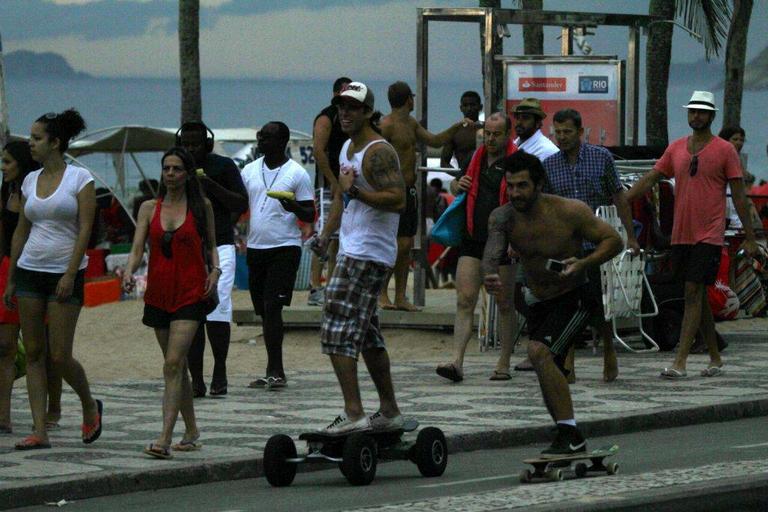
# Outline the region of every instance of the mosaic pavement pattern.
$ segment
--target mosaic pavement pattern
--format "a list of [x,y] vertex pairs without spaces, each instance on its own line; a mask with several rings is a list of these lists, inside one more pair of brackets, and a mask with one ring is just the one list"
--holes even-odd
[[[140,449],[155,438],[161,427],[161,380],[92,385],[93,394],[104,402],[104,433],[98,442],[86,447],[80,440],[81,411],[76,395],[65,386],[61,427],[50,434],[53,449],[27,452],[14,451],[13,443],[28,433],[31,422],[24,389],[16,391],[13,398],[14,435],[0,435],[0,492],[20,487],[103,474],[118,474],[152,469],[190,466],[246,458],[260,458],[265,441],[273,434],[286,433],[296,438],[302,431],[313,430],[330,422],[341,410],[341,395],[329,364],[327,373],[289,373],[289,386],[279,391],[247,389],[247,378],[231,379],[227,398],[195,400],[195,407],[204,446],[200,452],[178,453],[172,461],[158,461],[144,456]],[[725,354],[726,375],[715,378],[698,377],[698,371],[706,365],[706,356],[692,355],[689,361],[689,380],[671,382],[658,378],[659,371],[672,360],[670,353],[633,355],[620,352],[621,376],[612,384],[602,383],[602,358],[585,349],[577,352],[577,383],[571,387],[578,421],[605,419],[711,404],[768,398],[768,340],[732,343]],[[397,362],[394,353],[393,374],[400,406],[406,415],[415,417],[424,425],[438,426],[449,436],[461,434],[550,425],[533,372],[515,372],[511,381],[493,382],[488,380],[497,356],[494,352],[468,356],[463,383],[453,384],[435,375],[433,364]],[[368,378],[362,378],[363,400],[372,413],[378,401],[374,389]],[[184,428],[180,419],[176,427],[178,441]]]
[[566,504],[570,506],[593,504],[647,491],[656,491],[674,487],[712,482],[722,484],[724,479],[742,477],[753,477],[757,475],[768,475],[768,460],[747,460],[745,461],[719,463],[692,468],[682,472],[678,469],[661,470],[634,475],[580,479],[560,482],[555,485],[534,484],[526,485],[514,485],[509,489],[435,498],[383,506],[353,509],[362,512],[385,512],[399,510],[470,512],[482,512],[515,509],[540,505],[549,505]]

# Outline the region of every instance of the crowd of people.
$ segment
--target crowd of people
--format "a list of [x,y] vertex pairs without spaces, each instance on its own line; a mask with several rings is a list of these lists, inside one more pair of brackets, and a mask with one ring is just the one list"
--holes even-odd
[[[583,141],[582,114],[570,108],[553,114],[554,143],[540,130],[547,115],[536,98],[522,99],[509,113],[493,112],[480,124],[481,96],[469,90],[459,98],[463,119],[438,134],[428,132],[411,116],[415,98],[406,82],[394,82],[387,91],[391,112],[381,117],[370,88],[344,76],[334,83],[331,103],[315,117],[313,133],[318,170],[314,186],[304,168],[286,155],[291,130],[281,121],[267,122],[256,135],[259,158],[239,170],[231,159],[214,153],[214,133],[201,121],[185,122],[176,133],[176,145],[162,155],[160,182],[145,181],[142,196],[134,203],[135,227],[130,254],[121,280],[124,291],[131,291],[147,247],[149,252],[143,323],[154,330],[163,357],[162,431],[143,451],[151,457],[165,459],[201,447],[194,398],[226,395],[235,258],[234,225],[244,212],[250,211],[247,245],[248,286],[254,310],[261,317],[268,365],[249,387],[283,388],[289,383],[283,360],[283,307],[290,306],[306,233],[314,231],[310,303],[322,306],[321,351],[329,357],[343,395],[343,411],[321,431],[333,435],[372,430],[398,430],[404,423],[390,372],[390,361],[378,320],[377,308],[419,311],[405,296],[418,217],[415,188],[418,146],[443,147],[442,166],[456,162],[460,172],[446,191],[439,180],[430,184],[425,211],[434,222],[458,194],[465,194],[465,216],[455,273],[456,303],[453,359],[436,367],[438,376],[461,383],[466,349],[472,334],[475,307],[482,286],[497,299],[501,350],[490,380],[508,380],[518,309],[526,316],[529,338],[527,358],[514,369],[536,371],[545,404],[558,430],[545,455],[560,455],[584,451],[587,443],[577,426],[569,389],[574,374],[573,347],[583,328],[592,324],[603,340],[605,382],[616,380],[619,371],[611,330],[604,318],[598,267],[623,251],[639,252],[630,205],[663,178],[675,180],[674,222],[671,240],[674,272],[685,285],[685,309],[676,359],[660,375],[671,380],[685,378],[687,356],[697,330],[702,332],[711,360],[700,374],[711,378],[724,372],[704,291],[717,274],[726,220],[726,196],[745,235],[741,248],[749,255],[757,254],[759,212],[747,198],[738,151],[745,135],[742,129],[725,129],[718,138],[710,132],[716,110],[713,94],[696,90],[686,106],[691,133],[671,143],[650,172],[625,191],[609,150]],[[33,432],[15,445],[18,450],[49,448],[48,432],[59,421],[62,378],[75,390],[82,403],[82,441],[90,444],[101,436],[104,404],[92,396],[84,369],[72,356],[75,328],[83,299],[86,250],[97,214],[97,196],[90,172],[63,159],[70,140],[86,128],[76,110],[41,115],[32,126],[29,143],[9,143],[3,150],[0,287],[4,290],[0,316],[0,433],[11,433],[10,402],[20,330],[24,341]],[[368,415],[361,402],[357,363],[361,353],[381,401],[376,411]],[[616,229],[594,215],[596,207],[614,205],[626,233],[626,246]],[[206,386],[203,364],[206,335],[215,360],[210,385]],[[180,412],[185,428],[181,440],[173,445],[173,430]],[[393,275],[394,298],[386,291]]]

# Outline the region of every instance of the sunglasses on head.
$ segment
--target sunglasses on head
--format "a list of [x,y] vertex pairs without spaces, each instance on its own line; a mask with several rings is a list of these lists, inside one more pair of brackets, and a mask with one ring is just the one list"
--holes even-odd
[[58,116],[58,114],[54,112],[49,112],[44,115],[44,118],[47,119],[52,120],[57,118]]
[[689,175],[692,177],[696,175],[698,171],[698,156],[694,155],[691,160],[689,168]]
[[172,259],[172,242],[175,232],[176,231],[165,231],[162,236],[161,241],[160,248],[163,255],[168,259]]

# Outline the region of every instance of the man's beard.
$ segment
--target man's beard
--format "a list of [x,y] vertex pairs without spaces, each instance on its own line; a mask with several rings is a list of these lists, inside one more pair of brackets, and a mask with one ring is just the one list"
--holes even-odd
[[538,194],[536,194],[527,199],[522,199],[514,200],[510,201],[514,209],[519,212],[524,213],[529,211],[533,206],[538,198]]
[[703,124],[702,126],[698,127],[694,125],[694,122],[689,122],[689,127],[692,129],[697,131],[706,130],[710,128],[714,120],[713,118],[709,118],[711,119]]

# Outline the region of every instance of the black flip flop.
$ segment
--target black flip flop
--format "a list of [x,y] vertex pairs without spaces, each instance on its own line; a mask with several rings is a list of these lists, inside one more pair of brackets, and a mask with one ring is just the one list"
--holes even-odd
[[459,382],[463,381],[463,375],[460,374],[458,370],[454,364],[450,364],[445,366],[438,366],[436,369],[436,373],[440,376],[450,380],[453,382]]
[[91,436],[87,438],[83,438],[83,443],[90,444],[96,441],[100,437],[102,430],[103,409],[103,405],[102,400],[95,400],[97,404],[98,416],[98,427],[95,432]]

